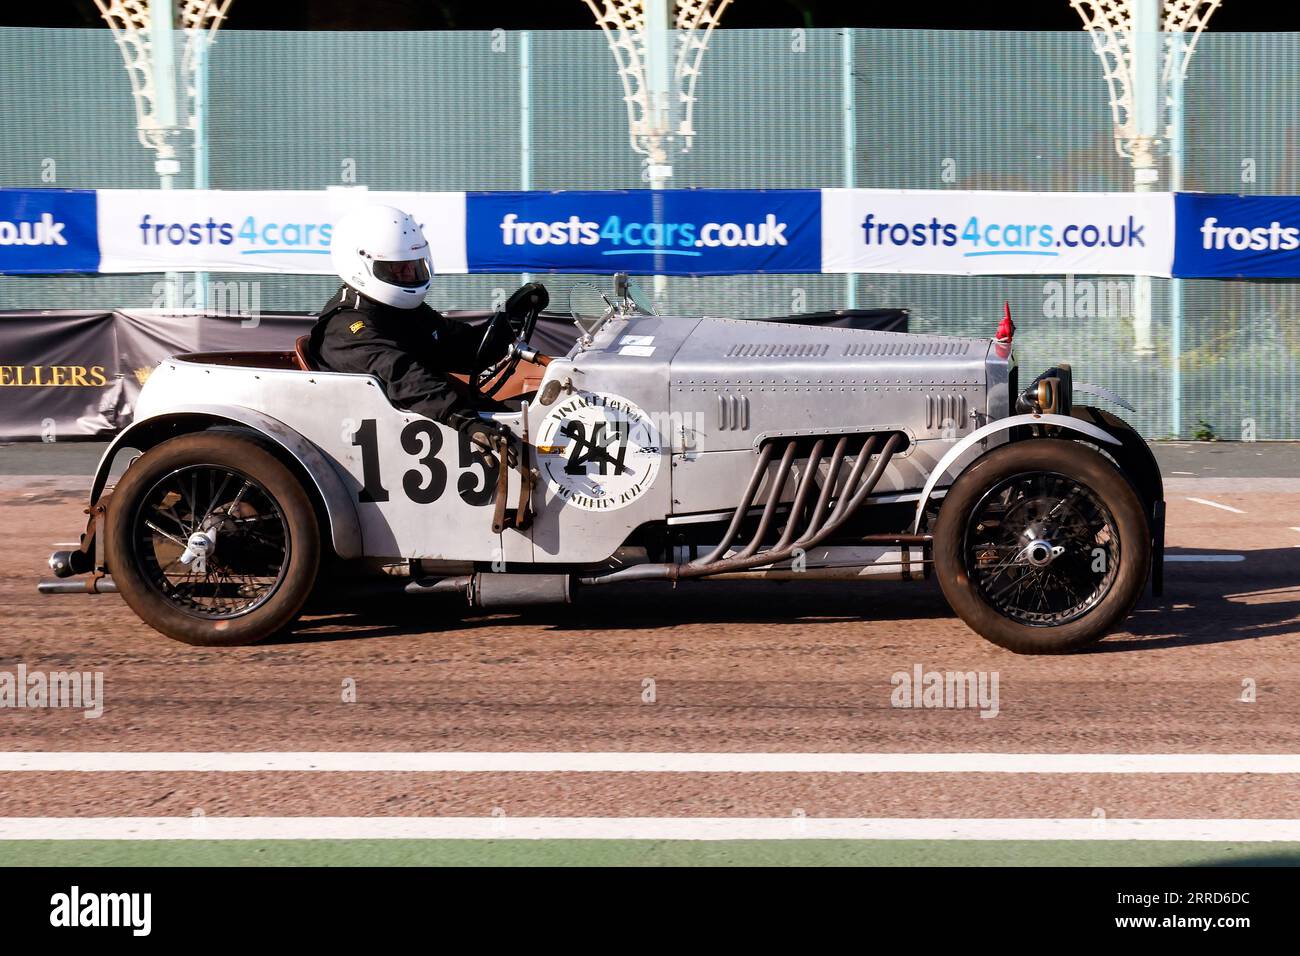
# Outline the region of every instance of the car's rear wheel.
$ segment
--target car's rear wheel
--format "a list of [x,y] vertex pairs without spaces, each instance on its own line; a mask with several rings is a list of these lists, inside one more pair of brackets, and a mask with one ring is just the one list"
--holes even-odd
[[123,598],[144,622],[171,638],[193,645],[230,646],[252,643],[279,632],[296,617],[311,592],[320,565],[320,532],[313,504],[295,474],[259,443],[231,432],[212,431],[177,437],[152,448],[132,464],[114,490],[107,514],[106,554],[109,570]]
[[934,532],[934,560],[940,584],[952,608],[977,633],[999,646],[1024,654],[1056,654],[1074,651],[1103,637],[1133,609],[1149,575],[1152,545],[1144,510],[1131,485],[1107,458],[1088,446],[1065,440],[1035,439],[1005,445],[984,456],[959,477],[944,500]]

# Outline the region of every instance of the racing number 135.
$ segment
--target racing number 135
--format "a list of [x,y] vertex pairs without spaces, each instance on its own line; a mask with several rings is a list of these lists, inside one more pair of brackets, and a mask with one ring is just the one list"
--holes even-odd
[[[438,457],[443,442],[442,431],[437,424],[429,420],[416,420],[407,424],[400,434],[400,442],[404,451],[415,457],[419,467],[405,471],[402,478],[402,489],[407,498],[418,504],[430,504],[441,498],[447,486],[447,467]],[[463,470],[457,480],[457,492],[462,500],[472,506],[486,505],[491,500],[498,475],[498,464],[482,450],[472,445],[466,435],[458,433],[458,465]],[[352,444],[362,449],[363,484],[357,499],[362,502],[384,502],[389,500],[389,491],[383,486],[377,438],[377,420],[364,419],[353,435]]]

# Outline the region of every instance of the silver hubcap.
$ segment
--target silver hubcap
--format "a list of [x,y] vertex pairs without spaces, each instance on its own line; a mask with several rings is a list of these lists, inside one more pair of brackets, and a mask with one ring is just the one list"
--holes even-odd
[[1030,542],[1025,549],[1024,556],[1028,563],[1036,567],[1046,567],[1063,549],[1054,547],[1049,540],[1039,538]]

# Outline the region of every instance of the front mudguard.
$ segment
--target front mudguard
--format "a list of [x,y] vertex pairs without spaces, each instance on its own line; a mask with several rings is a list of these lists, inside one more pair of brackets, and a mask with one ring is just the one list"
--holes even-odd
[[1021,414],[999,419],[986,423],[952,445],[931,471],[917,502],[912,529],[913,533],[919,533],[925,520],[927,508],[937,487],[965,454],[982,443],[1005,441],[1012,430],[1031,428],[1054,428],[1071,433],[1062,437],[1090,440],[1102,446],[1119,446],[1122,442],[1100,427],[1065,415],[1045,414]]
[[1165,535],[1165,500],[1163,482],[1158,463],[1148,444],[1131,425],[1107,411],[1091,406],[1074,406],[1072,416],[1101,429],[1118,441],[1118,447],[1108,444],[1104,450],[1115,459],[1121,471],[1134,487],[1146,511],[1152,538],[1152,560],[1151,581],[1152,593],[1157,596],[1163,595],[1163,574]]
[[1024,414],[996,420],[981,427],[954,445],[933,469],[917,503],[912,531],[919,532],[925,519],[925,512],[936,488],[961,457],[978,443],[998,437],[1013,430],[1030,428],[1060,431],[1060,437],[1092,443],[1113,458],[1138,495],[1146,514],[1151,535],[1152,559],[1151,583],[1153,595],[1163,594],[1163,572],[1165,525],[1165,508],[1163,484],[1158,465],[1147,443],[1130,425],[1112,414],[1090,406],[1076,406],[1068,416],[1056,414]]

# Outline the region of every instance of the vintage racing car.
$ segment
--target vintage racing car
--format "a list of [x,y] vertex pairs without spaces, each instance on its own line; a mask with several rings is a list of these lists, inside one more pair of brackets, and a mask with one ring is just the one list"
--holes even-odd
[[[1131,427],[1107,411],[1074,403],[1079,390],[1121,401],[1102,388],[1075,383],[1064,363],[1022,382],[1012,354],[1010,311],[994,339],[961,338],[718,318],[656,315],[626,276],[618,275],[612,298],[585,290],[594,307],[574,307],[575,342],[565,356],[544,357],[526,344],[548,296],[530,283],[485,323],[512,322],[518,339],[508,358],[472,377],[465,387],[506,399],[512,410],[494,414],[523,440],[517,467],[469,443],[456,431],[391,404],[371,376],[318,371],[300,339],[296,351],[184,354],[165,361],[150,375],[137,403],[137,418],[106,450],[90,490],[89,521],[80,549],[50,557],[59,579],[40,583],[46,593],[118,591],[142,620],[171,638],[204,646],[255,642],[290,626],[315,590],[359,584],[413,594],[455,593],[482,609],[571,601],[578,590],[625,582],[918,579],[936,575],[949,604],[972,629],[996,644],[1020,653],[1065,653],[1098,640],[1126,617],[1148,583],[1160,591],[1164,516],[1162,481],[1148,446]],[[106,487],[114,460],[124,448],[140,451],[113,488]]]

